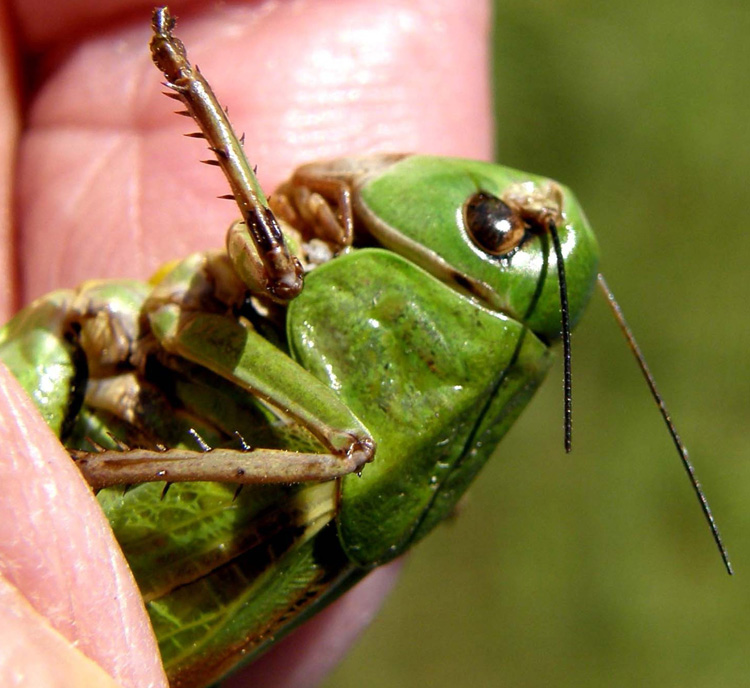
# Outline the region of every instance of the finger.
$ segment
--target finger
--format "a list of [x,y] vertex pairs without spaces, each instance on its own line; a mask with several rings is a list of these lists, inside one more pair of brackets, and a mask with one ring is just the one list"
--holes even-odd
[[125,685],[164,685],[163,673],[140,595],[98,504],[58,441],[6,368],[0,365],[0,434],[3,444],[3,460],[0,464],[0,572],[19,592],[39,614],[46,617],[53,628]]
[[0,5],[0,242],[0,321],[4,321],[10,314],[15,305],[16,295],[16,283],[13,262],[15,256],[12,240],[14,225],[12,215],[16,152],[15,148],[20,128],[20,112],[19,95],[16,80],[16,61],[12,49],[14,42],[11,33],[12,26],[6,7]]
[[50,688],[77,688],[84,685],[90,688],[118,688],[119,684],[97,664],[78,649],[65,637],[53,628],[45,617],[38,613],[16,587],[0,576],[0,649],[0,682],[4,685],[12,685],[18,688],[35,688],[39,686]]

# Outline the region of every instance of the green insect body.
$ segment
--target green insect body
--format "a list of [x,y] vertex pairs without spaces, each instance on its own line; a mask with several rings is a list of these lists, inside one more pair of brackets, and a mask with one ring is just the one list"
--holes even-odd
[[[201,269],[224,255],[194,255],[179,264],[154,287],[138,282],[98,282],[42,298],[17,315],[0,333],[0,356],[19,377],[49,422],[71,448],[117,447],[110,433],[129,445],[145,442],[195,450],[191,429],[214,448],[230,443],[235,430],[251,445],[311,452],[320,441],[242,387],[243,374],[258,388],[258,367],[279,379],[270,358],[293,370],[289,379],[276,384],[300,385],[298,400],[312,407],[311,415],[333,415],[329,409],[314,409],[322,391],[334,393],[374,439],[377,449],[373,463],[335,483],[247,486],[235,498],[236,485],[205,482],[174,483],[162,500],[162,483],[100,490],[99,498],[142,589],[171,680],[176,685],[204,685],[231,667],[239,655],[258,650],[362,577],[366,571],[403,553],[448,514],[541,382],[550,364],[549,342],[558,333],[560,316],[552,309],[540,319],[541,339],[512,312],[536,311],[532,304],[558,295],[553,259],[546,238],[530,238],[512,258],[490,258],[477,249],[456,223],[466,196],[480,189],[498,195],[520,181],[542,187],[548,182],[500,166],[470,161],[416,156],[390,163],[361,189],[362,204],[391,233],[415,242],[424,229],[436,239],[428,251],[441,251],[446,232],[460,251],[443,250],[438,268],[452,275],[457,284],[447,284],[406,258],[386,248],[356,248],[308,272],[302,292],[285,310],[285,332],[263,337],[233,316],[201,310],[194,314],[171,304],[165,317],[157,304],[174,301],[176,293],[190,283],[192,299]],[[585,305],[596,274],[596,243],[573,197],[565,191],[566,224],[559,229],[574,278],[570,283],[576,317]],[[397,186],[421,208],[421,213],[390,219],[368,205],[368,197],[380,201],[378,185]],[[185,313],[178,340],[192,360],[152,351],[155,330],[163,338]],[[115,365],[102,360],[101,331],[113,340],[112,331],[126,331],[131,350],[115,356]],[[468,294],[471,279],[509,307],[510,316]],[[86,360],[85,398],[71,421],[81,361]],[[44,388],[63,393],[62,398],[39,397]],[[152,323],[144,334],[143,313],[150,313]],[[21,354],[43,348],[31,361]],[[135,351],[148,362],[132,364]],[[207,367],[194,364],[198,356],[207,358]]]
[[[274,195],[270,210],[227,122],[225,144],[214,141],[224,114],[210,99],[194,101],[184,85],[208,87],[188,63],[166,8],[155,11],[152,53],[168,82],[200,124],[228,178],[244,218],[229,229],[228,250],[194,255],[160,271],[148,284],[129,280],[93,282],[45,296],[24,309],[0,331],[0,357],[19,379],[94,488],[141,588],[172,686],[205,686],[264,649],[378,566],[402,554],[447,516],[538,387],[550,366],[550,347],[561,335],[558,255],[564,259],[571,325],[581,317],[597,277],[598,248],[572,192],[554,182],[489,163],[423,156],[385,155],[303,165]],[[303,289],[300,266],[307,265]]]

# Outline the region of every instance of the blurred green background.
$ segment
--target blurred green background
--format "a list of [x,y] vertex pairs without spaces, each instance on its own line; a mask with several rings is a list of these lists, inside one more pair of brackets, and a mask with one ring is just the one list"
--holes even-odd
[[737,576],[727,577],[669,438],[628,351],[598,294],[574,336],[574,451],[569,457],[562,452],[560,366],[556,369],[475,485],[459,518],[432,535],[408,559],[402,579],[380,615],[325,687],[494,686],[625,686],[736,687],[750,684],[750,428],[750,278],[750,4],[745,0],[656,0],[619,3],[497,0],[494,46],[499,161],[563,180],[576,191],[600,239],[603,270],[627,314],[690,451],[734,561]]

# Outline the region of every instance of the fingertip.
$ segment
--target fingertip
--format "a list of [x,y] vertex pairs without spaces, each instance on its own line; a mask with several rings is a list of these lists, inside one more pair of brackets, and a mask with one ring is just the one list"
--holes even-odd
[[3,460],[0,464],[0,571],[52,628],[125,685],[166,685],[154,638],[140,594],[100,507],[67,454],[5,366],[0,365],[0,439],[3,449]]

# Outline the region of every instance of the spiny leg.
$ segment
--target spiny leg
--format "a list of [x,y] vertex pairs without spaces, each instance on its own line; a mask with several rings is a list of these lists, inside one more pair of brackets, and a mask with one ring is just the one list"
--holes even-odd
[[242,145],[208,83],[197,68],[190,65],[184,45],[171,33],[176,22],[166,7],[154,9],[152,24],[154,33],[150,46],[154,63],[164,74],[167,86],[173,93],[167,94],[180,100],[187,106],[187,112],[200,127],[201,133],[196,135],[206,139],[230,185],[233,196],[239,207],[254,247],[262,263],[263,275],[256,275],[257,282],[263,285],[265,295],[275,301],[285,303],[301,292],[303,271],[298,259],[289,252],[277,220],[269,208],[264,194],[246,158]]

